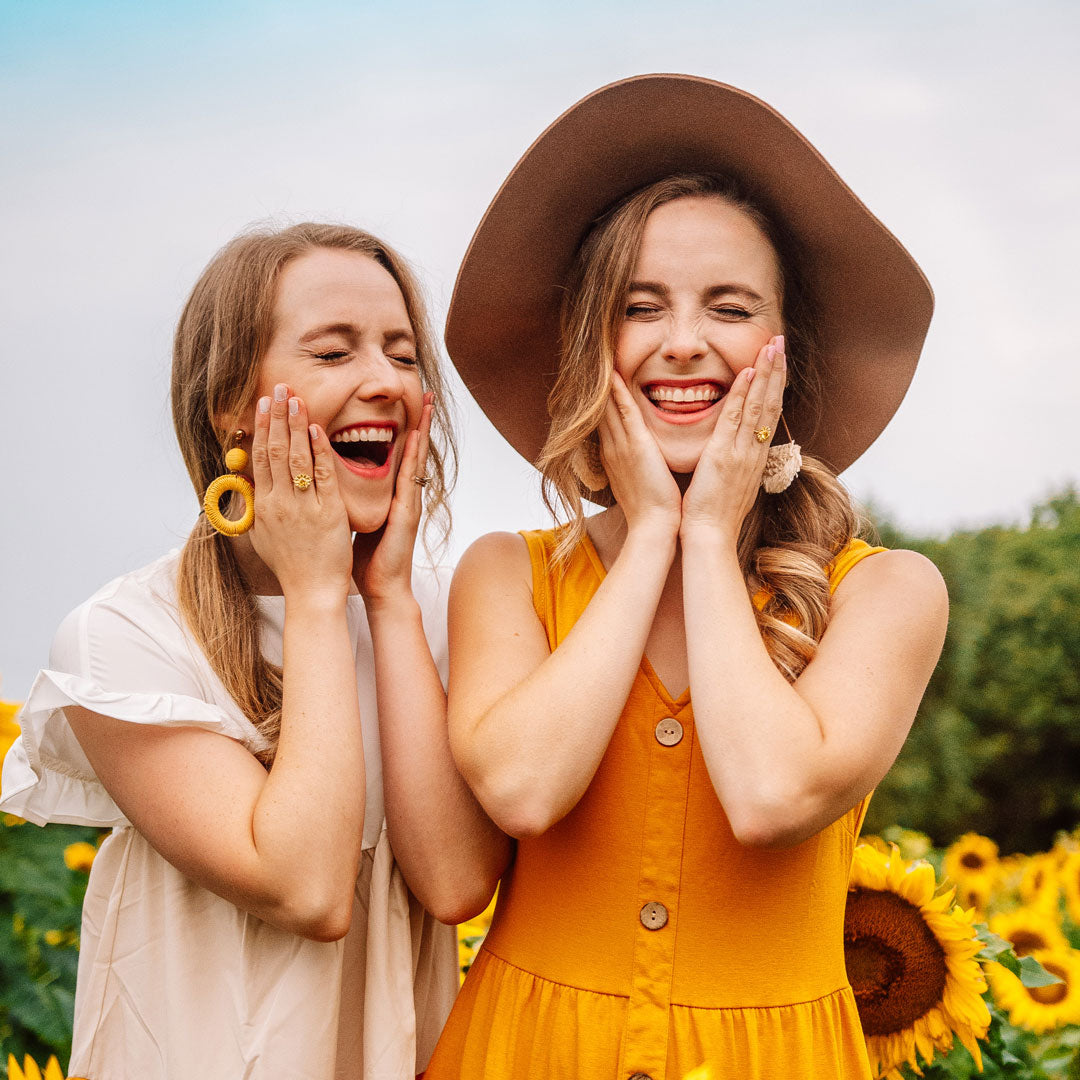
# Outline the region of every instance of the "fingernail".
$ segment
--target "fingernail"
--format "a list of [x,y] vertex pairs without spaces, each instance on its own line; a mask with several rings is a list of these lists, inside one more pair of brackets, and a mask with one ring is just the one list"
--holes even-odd
[[271,405],[271,401],[270,397],[266,396],[259,399],[258,407],[260,412],[265,414],[269,412]]
[[746,382],[749,384],[753,379],[756,373],[756,369],[752,367],[748,367],[745,371],[746,371]]
[[274,400],[277,402],[285,401],[288,395],[288,387],[284,384],[277,384],[274,389]]
[[299,408],[299,400],[295,397],[289,398],[288,406],[290,415],[297,415]]
[[770,362],[774,361],[776,357],[776,349],[774,345],[769,345],[766,350],[765,358]]
[[429,391],[424,396],[425,404],[434,404],[434,393]]
[[785,338],[783,334],[781,334],[776,336],[775,340],[775,344],[777,349],[782,352],[785,347]]
[[317,425],[311,424],[309,427],[309,433],[312,440],[316,440],[318,438],[319,430]]

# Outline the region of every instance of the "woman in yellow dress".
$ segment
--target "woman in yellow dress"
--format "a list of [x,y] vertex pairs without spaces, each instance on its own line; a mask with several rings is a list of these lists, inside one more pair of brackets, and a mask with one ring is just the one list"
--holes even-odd
[[[461,559],[451,593],[450,743],[463,774],[494,821],[518,841],[489,932],[431,1061],[426,1080],[562,1077],[584,1080],[677,1080],[706,1060],[724,1080],[867,1078],[869,1069],[854,998],[844,970],[843,917],[850,858],[871,792],[898,754],[943,643],[948,602],[940,574],[921,555],[872,547],[856,538],[857,516],[836,476],[874,440],[897,407],[913,374],[933,305],[920,269],[798,132],[763,102],[725,85],[686,76],[644,76],[605,87],[573,107],[540,137],[505,182],[478,230],[459,276],[446,334],[451,355],[483,409],[517,449],[540,465],[550,505],[561,503],[569,522],[558,530],[484,536]],[[586,519],[583,496],[607,507]]]

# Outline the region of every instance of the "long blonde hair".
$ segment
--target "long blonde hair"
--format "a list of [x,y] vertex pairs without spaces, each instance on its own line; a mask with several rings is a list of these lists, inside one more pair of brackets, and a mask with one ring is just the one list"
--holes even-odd
[[[805,428],[811,430],[818,414],[820,395],[816,369],[818,342],[812,293],[801,272],[802,261],[796,240],[748,189],[730,177],[681,173],[647,186],[625,198],[597,221],[578,251],[563,301],[560,368],[548,402],[552,425],[538,463],[542,473],[544,501],[554,515],[567,520],[555,554],[563,560],[581,539],[585,528],[583,497],[611,506],[610,490],[592,494],[581,481],[582,465],[598,460],[597,430],[610,390],[616,343],[646,221],[655,208],[683,197],[717,198],[749,215],[774,248],[782,280],[778,282],[789,369],[788,408],[796,403]],[[775,495],[760,493],[742,525],[738,546],[739,559],[751,596],[763,590],[764,606],[755,609],[758,625],[769,654],[780,671],[792,682],[812,658],[828,620],[829,590],[827,567],[860,526],[848,493],[826,465],[804,452],[801,474],[785,492]]]
[[[387,270],[400,288],[416,339],[418,367],[424,389],[434,391],[438,405],[433,418],[427,468],[431,481],[424,491],[426,512],[425,539],[433,531],[436,547],[445,541],[451,524],[447,497],[456,471],[456,449],[450,425],[448,400],[420,287],[403,258],[367,232],[341,225],[305,223],[281,229],[261,229],[242,234],[224,247],[208,265],[194,287],[180,318],[174,340],[171,395],[174,426],[187,469],[199,501],[211,480],[224,471],[223,458],[233,432],[222,429],[215,417],[243,414],[254,405],[259,365],[270,340],[277,280],[286,263],[319,247],[352,251],[370,257]],[[261,757],[267,766],[272,762],[280,726],[282,669],[266,660],[261,651],[258,606],[244,579],[230,539],[215,532],[201,513],[181,553],[178,575],[178,599],[181,614],[229,695],[272,745]]]

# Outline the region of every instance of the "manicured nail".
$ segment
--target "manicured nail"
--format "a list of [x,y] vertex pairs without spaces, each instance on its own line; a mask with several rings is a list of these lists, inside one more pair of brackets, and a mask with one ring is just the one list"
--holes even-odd
[[288,388],[286,384],[277,384],[274,389],[274,400],[277,402],[281,402],[285,401],[288,395]]
[[756,369],[752,367],[745,368],[746,374],[746,380],[747,384],[751,383],[756,373]]
[[316,440],[318,438],[319,430],[317,425],[311,424],[309,427],[309,433],[312,440]]
[[266,396],[259,399],[259,411],[264,414],[270,412],[271,402],[270,397]]
[[769,345],[766,349],[765,358],[770,362],[774,361],[776,357],[776,349],[774,345]]
[[434,404],[434,393],[430,391],[425,393],[424,398],[424,403],[432,405]]
[[783,352],[785,347],[785,338],[783,334],[775,336],[774,343],[776,347],[779,351]]
[[299,400],[295,397],[289,398],[288,407],[290,415],[297,415],[299,408]]

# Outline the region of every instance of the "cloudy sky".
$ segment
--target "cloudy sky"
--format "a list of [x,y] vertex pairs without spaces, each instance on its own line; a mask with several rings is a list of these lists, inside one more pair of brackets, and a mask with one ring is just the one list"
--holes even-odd
[[[1080,355],[1073,337],[1078,286],[1080,141],[1078,137],[1080,6],[1050,2],[764,3],[598,0],[538,4],[280,3],[0,2],[0,353],[4,376],[2,529],[0,533],[0,697],[23,697],[63,614],[112,577],[182,542],[199,508],[174,447],[167,398],[170,334],[187,291],[213,251],[253,220],[344,220],[365,226],[399,247],[421,269],[440,325],[460,258],[485,206],[520,153],[556,115],[591,89],[647,70],[697,73],[738,85],[769,101],[807,135],[920,262],[937,291],[937,310],[915,382],[893,424],[844,478],[858,498],[871,499],[910,529],[934,531],[1023,518],[1032,503],[1080,475],[1073,425],[1080,406]],[[482,531],[543,524],[535,477],[460,393],[463,469],[455,498],[456,552]]]

